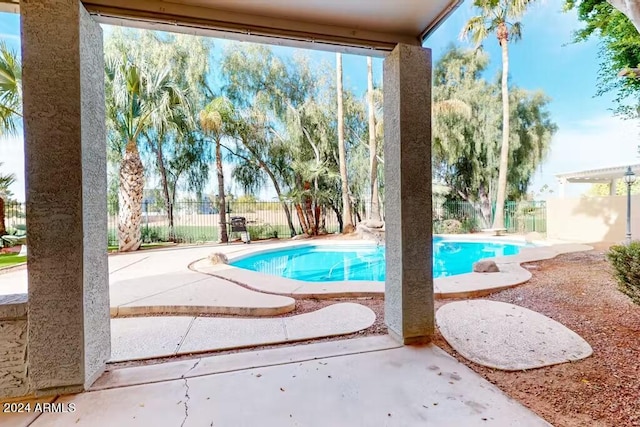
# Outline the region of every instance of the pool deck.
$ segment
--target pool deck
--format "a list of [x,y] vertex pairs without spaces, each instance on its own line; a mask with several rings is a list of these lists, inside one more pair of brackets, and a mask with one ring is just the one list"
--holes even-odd
[[[531,277],[531,273],[520,265],[526,263],[553,258],[560,254],[591,250],[591,245],[543,241],[533,243],[539,246],[521,248],[519,253],[515,255],[491,258],[498,265],[500,273],[468,273],[434,279],[434,292],[437,299],[479,297],[527,282]],[[250,289],[266,293],[301,298],[330,298],[380,296],[384,294],[384,281],[355,281],[309,282],[281,277],[244,269],[225,264],[212,265],[207,259],[201,259],[189,266],[192,270],[229,281]],[[282,242],[276,246],[252,247],[248,246],[228,255],[229,263],[258,252],[297,248],[312,245],[350,246],[375,243],[369,241],[339,240],[320,240],[304,241]],[[523,238],[517,239],[509,236],[501,237],[488,237],[484,235],[449,235],[443,237],[460,241],[489,241],[499,243],[526,243]]]
[[57,405],[74,403],[75,413],[16,413],[3,417],[3,426],[11,427],[124,426],[192,427],[199,426],[350,426],[470,426],[550,426],[544,420],[434,345],[416,346],[400,346],[387,336],[365,338],[199,358],[145,366],[115,369],[107,373],[96,382],[93,391],[54,398]]

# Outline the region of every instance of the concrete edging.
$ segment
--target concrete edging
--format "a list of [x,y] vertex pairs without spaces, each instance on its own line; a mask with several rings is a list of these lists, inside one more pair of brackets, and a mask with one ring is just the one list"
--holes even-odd
[[[585,244],[557,243],[545,241],[533,241],[538,247],[524,247],[518,254],[510,256],[487,258],[496,262],[500,269],[500,273],[468,273],[434,279],[434,294],[436,299],[467,298],[476,298],[528,282],[533,275],[520,264],[554,258],[559,254],[591,250],[594,248]],[[194,262],[188,267],[192,270],[226,280],[255,291],[298,298],[348,298],[384,296],[384,282],[372,281],[309,282],[270,275],[223,264],[211,265],[205,257]],[[294,248],[309,245],[339,245],[343,246],[368,244],[362,241],[313,240],[312,242],[286,242],[270,248],[252,248],[248,247],[229,256],[229,263],[254,254]],[[524,239],[515,239],[507,237],[495,238],[471,235],[457,236],[456,241],[471,241],[478,240],[494,242],[513,242],[524,243]],[[447,239],[457,235],[445,235]]]

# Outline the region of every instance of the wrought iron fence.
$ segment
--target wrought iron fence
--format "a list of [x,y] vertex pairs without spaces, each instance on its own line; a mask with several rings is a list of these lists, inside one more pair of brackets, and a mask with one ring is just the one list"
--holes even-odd
[[[174,205],[173,237],[165,208],[161,204],[143,203],[142,222],[142,236],[145,243],[159,242],[172,240],[185,243],[210,242],[219,240],[220,215],[217,208],[210,201],[181,201]],[[248,230],[252,240],[291,237],[291,229],[282,204],[276,201],[264,201],[250,202],[230,201],[227,205],[227,214],[226,223],[230,222],[232,215],[246,218]],[[461,233],[477,231],[490,225],[492,213],[468,202],[433,200],[433,228],[435,233]],[[523,201],[519,202],[507,202],[505,208],[505,226],[509,233],[546,232],[546,203],[542,201]],[[23,203],[7,202],[5,206],[5,224],[9,233],[15,233],[26,229],[25,207]],[[118,244],[118,208],[115,204],[108,206],[108,244],[114,246]],[[324,227],[328,233],[338,232],[340,227],[336,214],[328,208],[324,213]],[[294,205],[287,205],[290,211],[292,224],[296,234],[302,233],[302,228]],[[240,236],[229,231],[230,239],[239,239]],[[360,217],[365,217],[367,212],[359,212]]]
[[[219,211],[215,205],[208,201],[183,201],[175,203],[173,211],[173,230],[171,229],[165,207],[150,203],[143,203],[142,222],[141,230],[143,242],[147,243],[172,240],[177,242],[186,243],[211,242],[219,240],[220,218]],[[232,217],[242,217],[246,219],[247,229],[252,240],[291,237],[292,231],[283,205],[277,201],[267,201],[245,202],[229,201],[227,205],[225,222],[230,241],[240,239],[239,234],[231,232],[229,224]],[[109,245],[118,245],[117,231],[118,219],[116,206],[109,206]],[[327,210],[320,215],[324,215],[324,227],[327,233],[334,233],[339,231],[339,223],[334,211]],[[292,224],[295,234],[302,234],[302,229],[295,209],[292,204],[288,204]]]

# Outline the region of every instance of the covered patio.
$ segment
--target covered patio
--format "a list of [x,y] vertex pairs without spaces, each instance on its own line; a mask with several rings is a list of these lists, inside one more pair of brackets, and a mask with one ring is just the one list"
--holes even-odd
[[637,177],[640,172],[640,164],[633,164],[635,165],[610,167],[558,174],[556,176],[559,183],[559,197],[564,198],[567,184],[573,183],[578,184],[609,184],[609,195],[615,196],[617,183],[622,180],[629,166]]
[[[421,46],[427,36],[462,2],[458,0],[406,1],[401,8],[395,1],[285,0],[230,2],[222,0],[91,0],[0,0],[0,9],[21,13],[26,172],[27,226],[29,233],[28,302],[7,299],[0,307],[0,341],[10,343],[10,352],[0,353],[0,398],[39,398],[67,409],[63,414],[22,413],[6,418],[15,425],[231,425],[300,425],[479,425],[491,421],[497,425],[546,425],[545,422],[429,343],[434,333],[434,284],[432,274],[431,186],[422,184],[431,173],[431,51]],[[238,354],[227,362],[217,356],[180,362],[182,367],[154,365],[151,372],[143,367],[111,375],[138,376],[143,382],[112,382],[111,390],[97,391],[111,355],[111,340],[107,257],[106,146],[103,48],[100,22],[234,39],[384,57],[384,133],[387,232],[386,245],[385,322],[391,335],[382,341],[347,342],[337,349],[324,350],[316,345],[281,348],[277,353],[258,352],[257,360],[246,362],[248,355]],[[67,250],[61,255],[58,244],[63,237]],[[68,414],[71,402],[76,413]]]

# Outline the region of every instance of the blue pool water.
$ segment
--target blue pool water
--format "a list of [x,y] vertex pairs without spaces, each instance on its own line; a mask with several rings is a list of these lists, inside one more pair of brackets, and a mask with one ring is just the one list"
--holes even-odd
[[[370,281],[385,281],[385,256],[384,247],[372,245],[306,245],[301,247],[263,252],[239,259],[230,264],[237,267],[288,278],[313,282],[340,281],[355,281],[359,280]],[[510,244],[487,242],[462,242],[435,237],[433,241],[433,268],[434,277],[441,277],[472,272],[473,263],[484,258],[517,254],[521,246],[516,244]]]

